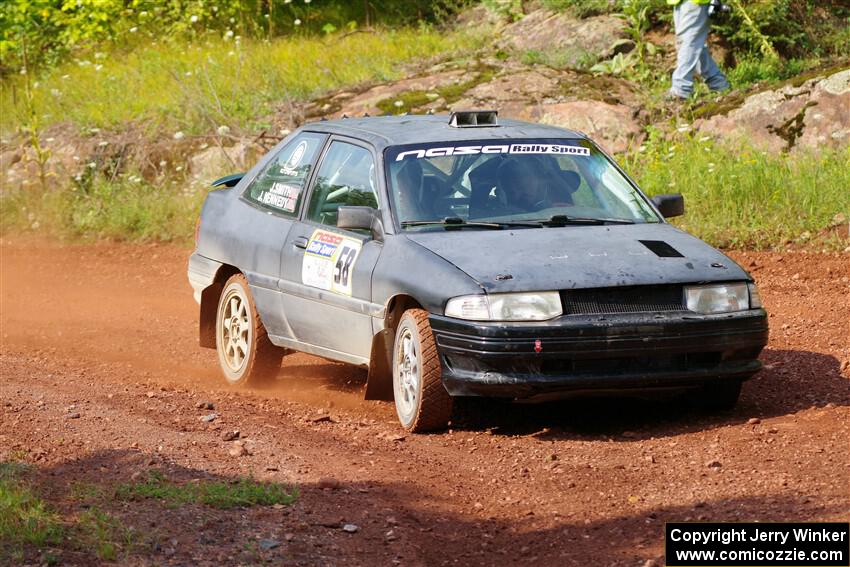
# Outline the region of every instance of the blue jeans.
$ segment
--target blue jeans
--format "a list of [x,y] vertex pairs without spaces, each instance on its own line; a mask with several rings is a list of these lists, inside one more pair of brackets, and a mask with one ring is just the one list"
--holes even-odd
[[695,4],[688,0],[684,0],[674,7],[674,25],[676,34],[677,50],[677,66],[673,74],[671,91],[674,95],[684,98],[689,97],[693,92],[693,78],[695,73],[701,75],[711,90],[716,91],[724,90],[729,88],[729,84],[726,78],[711,57],[707,43],[710,25],[710,19],[708,13],[708,5]]

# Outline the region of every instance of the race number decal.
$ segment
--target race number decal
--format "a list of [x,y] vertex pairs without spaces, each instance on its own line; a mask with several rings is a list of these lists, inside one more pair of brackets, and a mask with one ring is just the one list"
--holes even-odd
[[353,269],[362,246],[361,241],[319,229],[316,229],[311,237],[305,251],[302,266],[302,282],[306,285],[350,296],[352,295],[352,285]]

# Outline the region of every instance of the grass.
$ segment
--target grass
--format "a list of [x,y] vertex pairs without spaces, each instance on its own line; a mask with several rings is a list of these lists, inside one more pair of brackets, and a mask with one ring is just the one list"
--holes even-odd
[[30,467],[24,464],[15,462],[0,462],[0,558],[7,554],[12,558],[18,560],[22,559],[22,551],[25,546],[40,547],[60,544],[62,540],[64,529],[59,515],[52,511],[46,503],[34,494],[23,478],[30,471]]
[[261,483],[249,478],[241,478],[234,482],[196,482],[180,484],[169,481],[159,472],[151,471],[145,481],[119,485],[115,488],[114,497],[118,500],[131,500],[154,499],[162,501],[168,505],[175,506],[191,503],[202,504],[221,509],[259,505],[290,504],[295,501],[296,495],[292,492],[288,492],[283,485],[272,483]]
[[850,217],[850,148],[773,155],[742,146],[735,151],[718,146],[707,138],[684,135],[670,142],[652,136],[642,150],[620,158],[624,167],[649,195],[679,192],[685,196],[687,212],[677,223],[680,227],[717,246],[740,248],[770,248],[793,242],[822,241],[824,245],[842,248],[848,245],[820,233],[840,219]]
[[115,561],[122,554],[130,553],[134,542],[134,531],[125,527],[118,519],[94,507],[87,510],[79,516],[76,528],[76,538],[82,547],[93,550],[98,558],[105,561]]
[[[323,38],[303,36],[287,37],[268,42],[262,41],[210,39],[193,43],[162,40],[126,53],[96,53],[89,59],[68,62],[33,79],[34,101],[44,128],[54,123],[68,121],[81,128],[118,128],[133,124],[171,133],[181,132],[188,134],[215,130],[220,124],[246,129],[259,129],[270,115],[288,103],[308,100],[328,90],[356,85],[368,81],[384,81],[400,77],[404,63],[441,54],[450,50],[464,51],[475,46],[480,39],[464,33],[447,33],[425,29],[402,29]],[[0,114],[0,132],[7,135],[24,123],[23,77],[15,76],[0,83],[0,108],[9,109]]]
[[144,480],[109,487],[88,483],[71,483],[71,498],[84,506],[85,511],[65,518],[53,510],[50,505],[37,495],[27,477],[36,469],[30,465],[12,461],[0,461],[0,565],[26,563],[38,555],[40,564],[56,564],[60,562],[62,549],[90,554],[102,561],[117,561],[135,552],[141,537],[134,528],[125,526],[121,519],[99,508],[112,503],[145,500],[158,500],[170,508],[186,504],[200,504],[220,509],[229,509],[259,505],[290,504],[297,498],[295,491],[275,483],[262,483],[249,478],[241,478],[233,482],[205,481],[180,484],[168,480],[159,472],[152,470]]
[[127,175],[112,181],[99,177],[86,185],[77,184],[64,188],[58,188],[45,191],[33,186],[8,189],[0,199],[0,233],[31,231],[41,231],[64,237],[91,239],[96,238],[138,241],[187,241],[192,235],[206,191],[184,180],[173,186],[170,181],[148,182],[135,175]]

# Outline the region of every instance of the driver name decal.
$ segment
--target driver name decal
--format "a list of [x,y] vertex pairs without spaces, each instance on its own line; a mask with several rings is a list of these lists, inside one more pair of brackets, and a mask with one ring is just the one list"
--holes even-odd
[[297,185],[275,182],[269,190],[261,193],[258,199],[261,203],[289,212],[295,212],[297,201],[301,191],[301,187]]
[[304,255],[302,266],[302,283],[309,286],[348,296],[352,296],[352,285],[353,269],[362,246],[361,241],[319,229],[316,229],[309,240]]

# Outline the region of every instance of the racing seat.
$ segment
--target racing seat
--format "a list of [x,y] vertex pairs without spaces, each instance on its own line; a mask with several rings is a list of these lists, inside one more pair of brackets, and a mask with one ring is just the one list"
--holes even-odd
[[468,175],[471,187],[468,213],[469,219],[493,216],[497,209],[505,206],[504,195],[500,195],[497,187],[498,171],[499,166],[504,160],[500,157],[493,157],[470,171]]
[[569,170],[564,171],[560,171],[557,178],[560,182],[549,188],[549,197],[554,205],[573,205],[573,199],[572,195],[577,191],[581,183],[581,177],[577,172]]
[[397,200],[403,220],[431,220],[433,216],[433,199],[426,194],[425,185],[425,177],[420,163],[416,160],[411,159],[403,163],[396,175],[396,192]]

